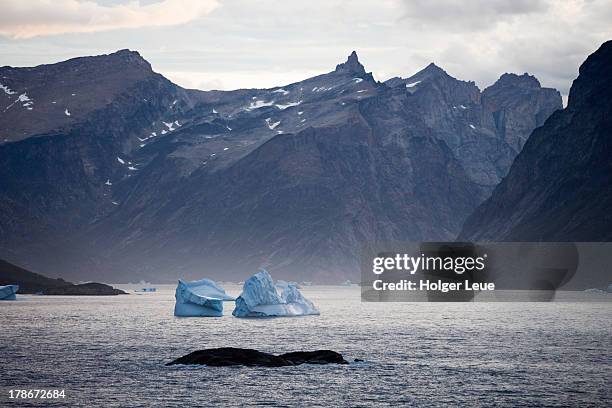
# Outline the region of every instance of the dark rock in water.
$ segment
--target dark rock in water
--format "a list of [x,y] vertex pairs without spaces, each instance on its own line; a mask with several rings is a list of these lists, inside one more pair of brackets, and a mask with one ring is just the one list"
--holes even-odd
[[205,365],[218,367],[223,366],[237,366],[235,365],[270,367],[276,367],[298,365],[306,363],[309,364],[349,364],[340,354],[330,350],[319,350],[308,352],[295,352],[287,353],[277,356],[252,349],[247,349],[227,347],[221,348],[208,349],[195,351],[166,364],[167,365],[186,364]]
[[101,296],[122,295],[127,293],[121,290],[113,288],[114,287],[101,283],[93,282],[89,283],[59,287],[45,289],[43,292],[44,295],[72,295],[95,296]]
[[318,351],[304,352],[292,352],[283,354],[278,356],[296,365],[303,364],[348,364],[341,354],[330,350],[316,350]]

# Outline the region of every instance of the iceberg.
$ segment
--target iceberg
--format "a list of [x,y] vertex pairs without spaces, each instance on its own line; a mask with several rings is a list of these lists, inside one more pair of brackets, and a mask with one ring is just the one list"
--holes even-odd
[[16,300],[16,294],[19,289],[19,285],[6,285],[4,286],[0,286],[0,300]]
[[176,301],[173,315],[181,317],[218,317],[223,315],[223,301],[233,301],[235,298],[227,294],[224,289],[211,280],[205,279],[189,282],[185,282],[179,279],[175,294]]
[[316,306],[309,300],[305,298],[294,283],[279,281],[275,284],[270,274],[264,268],[257,273],[250,277],[244,284],[242,293],[236,300],[236,304],[233,315],[237,317],[281,317],[311,315],[319,315],[320,313]]

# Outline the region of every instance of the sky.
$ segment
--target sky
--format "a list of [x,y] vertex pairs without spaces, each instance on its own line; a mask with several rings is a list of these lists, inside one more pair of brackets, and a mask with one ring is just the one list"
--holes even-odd
[[29,66],[55,62],[78,56],[103,54],[126,48],[137,51],[152,64],[152,68],[183,87],[205,89],[263,88],[286,84],[332,70],[355,49],[363,65],[380,81],[396,76],[408,77],[433,61],[459,80],[474,80],[482,90],[505,72],[528,73],[536,76],[544,86],[558,88],[565,98],[581,62],[603,42],[612,38],[612,0],[404,0],[352,1],[318,0],[301,1],[243,0],[1,0],[0,27],[0,65]]

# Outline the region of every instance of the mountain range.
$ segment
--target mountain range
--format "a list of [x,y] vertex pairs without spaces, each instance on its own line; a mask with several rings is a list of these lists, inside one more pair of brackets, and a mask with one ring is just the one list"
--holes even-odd
[[[180,88],[156,72],[136,51],[123,50],[107,55],[77,58],[59,63],[28,68],[0,67],[0,258],[46,274],[74,280],[91,279],[116,282],[146,280],[165,281],[206,276],[217,279],[240,280],[262,265],[280,278],[328,283],[358,277],[360,249],[388,241],[435,241],[456,239],[467,217],[493,193],[492,202],[510,177],[505,178],[518,154],[534,143],[528,135],[544,133],[552,119],[565,115],[559,91],[542,87],[534,76],[507,74],[482,91],[472,82],[457,80],[433,63],[411,76],[378,82],[365,69],[354,52],[331,72],[272,89],[243,89],[232,91],[203,91]],[[470,226],[481,220],[473,215],[462,236],[474,236]],[[573,108],[577,95],[569,98]]]

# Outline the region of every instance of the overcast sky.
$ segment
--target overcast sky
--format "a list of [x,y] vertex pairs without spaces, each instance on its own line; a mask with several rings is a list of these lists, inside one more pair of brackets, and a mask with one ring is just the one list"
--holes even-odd
[[612,1],[608,0],[411,0],[349,1],[319,0],[298,1],[246,0],[150,0],[144,1],[96,0],[2,0],[0,19],[0,65],[27,66],[58,61],[77,56],[107,53],[126,48],[139,51],[157,70],[181,86],[204,89],[231,89],[243,87],[269,87],[288,83],[331,70],[354,49],[367,70],[379,81],[395,76],[409,76],[432,61],[459,79],[474,80],[481,89],[489,85],[504,72],[530,73],[538,77],[544,86],[555,87],[566,95],[580,63],[604,41],[612,38]]

